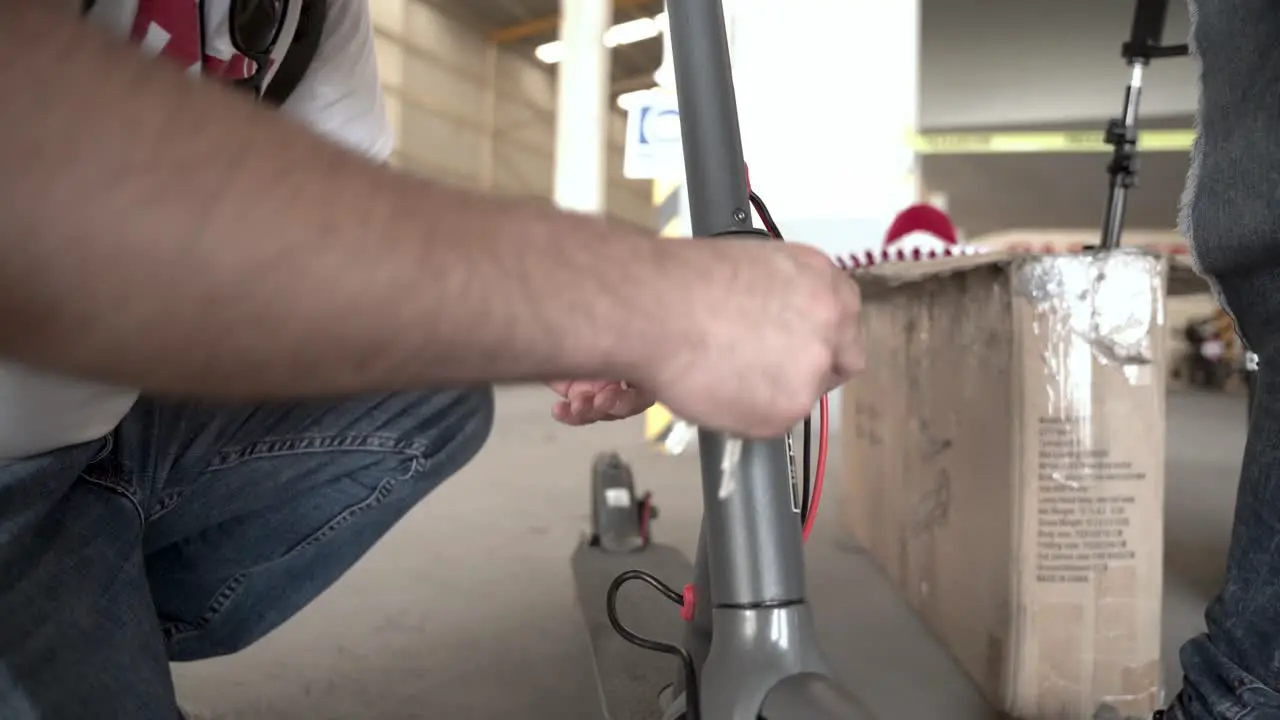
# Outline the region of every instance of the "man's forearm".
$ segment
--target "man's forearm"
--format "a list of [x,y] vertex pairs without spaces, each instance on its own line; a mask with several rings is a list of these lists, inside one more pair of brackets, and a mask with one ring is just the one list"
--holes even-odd
[[0,0],[0,166],[0,355],[43,367],[162,392],[239,397],[325,394],[493,379],[516,380],[629,372],[630,356],[649,345],[640,301],[658,288],[661,245],[591,219],[562,215],[540,204],[494,199],[393,174],[331,146],[266,109],[117,46],[37,0]]

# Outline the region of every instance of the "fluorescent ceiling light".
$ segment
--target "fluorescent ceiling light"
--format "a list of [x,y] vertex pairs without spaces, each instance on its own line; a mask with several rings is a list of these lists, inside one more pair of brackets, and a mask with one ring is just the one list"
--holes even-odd
[[662,30],[655,18],[641,18],[614,25],[606,30],[603,36],[603,40],[606,47],[611,47],[639,42],[657,37],[661,34]]
[[[631,44],[658,37],[663,33],[667,26],[667,17],[665,12],[653,17],[641,18],[613,25],[605,31],[601,42],[608,48]],[[538,46],[534,52],[536,58],[546,64],[556,64],[564,59],[564,47],[562,42],[558,40]]]
[[563,59],[563,46],[559,40],[553,42],[544,44],[537,47],[534,52],[536,58],[540,61],[546,64],[555,64],[559,62]]

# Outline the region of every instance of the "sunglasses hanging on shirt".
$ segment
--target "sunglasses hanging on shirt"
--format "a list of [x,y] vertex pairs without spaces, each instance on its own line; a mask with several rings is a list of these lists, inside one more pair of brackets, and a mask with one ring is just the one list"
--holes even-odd
[[[327,10],[327,0],[230,0],[228,25],[232,47],[254,65],[249,77],[235,81],[236,86],[252,92],[261,100],[278,107],[292,94],[314,59],[321,37]],[[295,4],[298,16],[294,30],[282,57],[275,58]],[[204,10],[201,1],[201,19],[203,24]],[[279,65],[273,72],[273,62]]]
[[231,0],[229,22],[230,39],[235,50],[255,65],[250,77],[235,82],[252,90],[261,98],[265,89],[267,77],[272,65],[272,56],[281,38],[290,3],[301,0]]

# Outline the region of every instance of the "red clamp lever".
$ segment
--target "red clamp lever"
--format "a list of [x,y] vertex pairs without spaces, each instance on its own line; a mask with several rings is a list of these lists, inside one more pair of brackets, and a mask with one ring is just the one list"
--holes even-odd
[[695,589],[693,584],[687,584],[683,590],[683,601],[681,609],[681,617],[686,622],[691,622],[694,618],[696,604],[695,603]]

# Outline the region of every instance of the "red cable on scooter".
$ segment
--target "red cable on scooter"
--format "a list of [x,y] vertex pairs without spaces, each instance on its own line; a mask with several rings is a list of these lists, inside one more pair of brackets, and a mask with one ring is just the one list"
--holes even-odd
[[827,461],[829,432],[829,405],[827,396],[823,395],[819,402],[819,437],[812,499],[808,515],[805,519],[802,535],[803,541],[807,542],[815,523],[821,501]]
[[[818,449],[810,501],[808,505],[808,511],[802,519],[802,541],[807,542],[813,530],[821,501],[826,469],[829,439],[829,405],[827,396],[823,395],[819,400]],[[785,241],[780,231],[761,198],[748,188],[750,201],[760,218],[770,236],[780,241]]]

